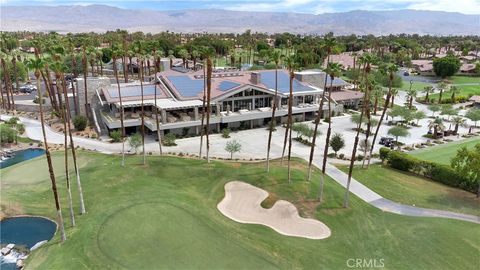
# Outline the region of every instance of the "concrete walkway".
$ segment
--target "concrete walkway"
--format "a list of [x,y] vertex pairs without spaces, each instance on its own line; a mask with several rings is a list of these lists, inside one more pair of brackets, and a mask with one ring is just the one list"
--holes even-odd
[[[359,182],[352,178],[350,188],[350,192],[366,202],[384,211],[408,216],[437,217],[461,220],[480,224],[480,217],[478,216],[457,213],[448,211],[422,208],[396,203],[384,198]],[[247,148],[247,152],[242,155],[242,158],[265,158],[266,144],[266,140],[264,132],[257,130],[250,131],[248,130],[232,134],[233,139],[246,138],[250,144],[244,143],[241,145]],[[121,143],[111,143],[103,142],[98,140],[74,137],[74,142],[81,147],[107,154],[120,153],[122,148]],[[164,150],[166,152],[171,152],[198,153],[199,138],[198,137],[179,140],[176,141],[180,146]],[[20,121],[25,124],[26,134],[30,138],[36,140],[43,141],[40,121],[22,117],[19,117]],[[213,135],[211,140],[212,156],[224,157],[228,157],[229,154],[224,151],[222,146],[228,140],[220,139],[220,135]],[[327,164],[326,171],[327,175],[346,188],[347,178],[346,174],[331,164]],[[281,156],[284,128],[279,128],[272,141],[272,158],[278,158]],[[295,142],[292,148],[292,156],[300,157],[308,161],[309,151],[311,149]],[[64,140],[64,134],[58,133],[47,127],[46,131],[48,143],[62,144]],[[314,158],[314,165],[320,169],[321,164],[323,149],[319,147],[316,151]],[[158,143],[151,141],[146,144],[146,151],[157,152],[158,148]],[[0,119],[7,120],[12,116],[0,115]],[[130,150],[127,145],[125,150]]]

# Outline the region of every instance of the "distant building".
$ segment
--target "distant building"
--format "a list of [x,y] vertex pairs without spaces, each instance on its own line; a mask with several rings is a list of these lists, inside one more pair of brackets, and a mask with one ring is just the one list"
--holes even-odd
[[[227,71],[215,70],[212,77],[210,130],[218,132],[223,128],[238,129],[261,127],[265,126],[271,121],[272,107],[275,101],[277,108],[275,115],[278,124],[287,122],[290,81],[288,70],[278,70],[278,84],[275,84],[275,70],[245,71]],[[203,71],[181,70],[172,69],[158,73],[156,77],[157,84],[144,84],[145,126],[150,133],[157,130],[155,119],[155,110],[159,111],[161,133],[190,134],[199,134],[203,109],[204,78]],[[296,75],[293,81],[293,116],[296,121],[312,120],[316,116],[323,89],[311,83],[304,77]],[[101,107],[101,124],[110,131],[120,128],[120,107],[117,87],[113,85],[101,89],[99,96]],[[125,124],[128,132],[136,132],[140,126],[141,87],[137,85],[125,85],[121,87],[123,109],[125,113]],[[333,111],[338,112],[343,111],[343,105],[333,102]],[[322,76],[318,73],[313,74],[309,78]],[[278,96],[275,100],[275,88],[278,92]],[[326,113],[328,109],[326,105],[322,109]],[[157,92],[155,109],[155,92]]]

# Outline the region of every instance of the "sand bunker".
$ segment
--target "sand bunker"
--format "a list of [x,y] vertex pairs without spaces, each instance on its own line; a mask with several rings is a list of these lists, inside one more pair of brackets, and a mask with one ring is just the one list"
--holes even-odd
[[330,229],[324,224],[318,220],[299,217],[298,211],[294,205],[289,202],[281,200],[277,201],[272,208],[268,209],[264,208],[259,204],[268,197],[268,192],[252,185],[238,181],[233,181],[225,184],[225,197],[217,206],[220,212],[227,217],[240,223],[259,224],[267,226],[283,235],[300,237],[312,239],[323,239],[329,237],[331,233]]

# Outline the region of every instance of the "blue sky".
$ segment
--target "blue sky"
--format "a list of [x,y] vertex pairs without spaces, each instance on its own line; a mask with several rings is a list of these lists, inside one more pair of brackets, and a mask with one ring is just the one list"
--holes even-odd
[[354,10],[384,10],[407,9],[449,11],[459,12],[467,14],[480,14],[480,0],[215,0],[154,0],[148,1],[114,0],[109,1],[101,0],[23,0],[0,0],[1,5],[79,5],[102,4],[123,8],[136,9],[172,10],[187,9],[209,9],[213,8],[233,10],[252,11],[275,11],[290,12],[311,13],[315,14],[331,12],[340,12]]

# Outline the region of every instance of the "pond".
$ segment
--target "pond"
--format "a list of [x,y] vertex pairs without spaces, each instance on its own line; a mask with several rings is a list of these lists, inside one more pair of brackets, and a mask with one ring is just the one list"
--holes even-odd
[[[39,242],[45,240],[50,240],[55,233],[57,227],[56,223],[46,218],[40,217],[14,217],[12,218],[8,218],[0,221],[0,244],[6,245],[12,243],[19,246],[23,246],[29,249]],[[11,259],[7,260],[2,256],[0,264],[0,269],[16,269],[15,260],[13,262]]]
[[35,158],[36,157],[43,155],[45,152],[45,150],[40,148],[30,148],[24,150],[16,151],[14,152],[14,156],[5,160],[1,161],[0,162],[0,169],[2,169],[11,166],[20,162]]

